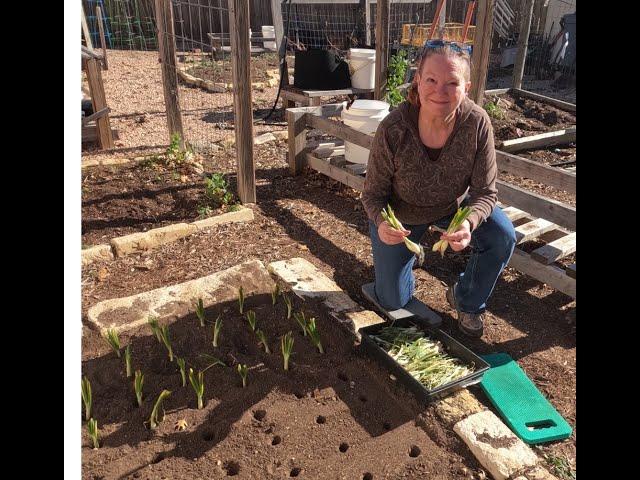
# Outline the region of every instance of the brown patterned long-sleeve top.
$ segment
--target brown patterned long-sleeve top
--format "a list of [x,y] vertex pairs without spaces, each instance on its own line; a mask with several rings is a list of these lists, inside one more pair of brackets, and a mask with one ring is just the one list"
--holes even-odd
[[468,190],[469,198],[468,204],[474,211],[469,218],[472,230],[488,217],[497,202],[497,192],[496,185],[497,171],[493,131],[490,120],[486,112],[466,97],[458,109],[453,130],[436,161],[430,158],[427,149],[420,139],[418,127],[418,109],[406,101],[387,116],[381,123],[376,132],[368,163],[362,202],[368,217],[378,226],[383,220],[380,212],[389,202],[400,221],[408,225],[429,224],[456,211]]

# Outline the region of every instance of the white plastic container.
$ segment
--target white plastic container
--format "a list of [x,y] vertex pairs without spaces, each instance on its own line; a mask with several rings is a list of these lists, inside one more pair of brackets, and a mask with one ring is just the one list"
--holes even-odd
[[373,49],[369,49],[351,48],[349,51],[349,61],[352,87],[364,89],[373,89],[375,86],[375,57],[376,51]]
[[[369,135],[374,135],[380,123],[389,113],[390,104],[382,101],[360,99],[354,101],[352,105],[349,109],[343,108],[341,115],[343,123],[359,131]],[[364,164],[368,163],[369,154],[369,150],[363,147],[359,146],[345,140],[345,158],[348,162]]]
[[[265,38],[275,38],[275,27],[273,26],[262,26],[262,36]],[[265,49],[273,50],[275,51],[277,47],[276,46],[276,42],[274,41],[265,41],[263,45]]]

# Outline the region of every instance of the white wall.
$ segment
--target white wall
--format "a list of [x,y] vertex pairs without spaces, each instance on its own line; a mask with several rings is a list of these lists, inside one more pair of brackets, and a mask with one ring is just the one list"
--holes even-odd
[[[549,0],[545,26],[544,32],[547,37],[551,32],[551,36],[555,36],[559,30],[559,23],[561,19],[565,14],[576,12],[576,0]],[[553,23],[553,31],[550,31]]]

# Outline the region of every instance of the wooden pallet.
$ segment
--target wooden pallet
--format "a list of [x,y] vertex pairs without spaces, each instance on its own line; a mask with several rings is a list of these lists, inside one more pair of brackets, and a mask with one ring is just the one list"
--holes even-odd
[[[497,184],[503,209],[515,226],[518,244],[509,265],[514,268],[574,298],[576,293],[575,263],[566,269],[557,262],[576,251],[576,212],[574,207],[536,194],[509,183],[498,180]],[[341,143],[345,140],[366,148],[371,148],[372,137],[330,118],[339,115],[342,108],[341,103],[316,107],[303,107],[286,110],[289,129],[289,163],[292,174],[300,174],[304,167],[308,167],[357,190],[363,191],[366,168],[346,161]],[[496,151],[499,170],[529,178],[575,193],[576,185],[576,174],[537,163],[512,154]],[[308,148],[306,141],[306,128],[315,128],[337,137],[336,141]],[[520,247],[534,240],[541,240],[545,244],[528,253]]]

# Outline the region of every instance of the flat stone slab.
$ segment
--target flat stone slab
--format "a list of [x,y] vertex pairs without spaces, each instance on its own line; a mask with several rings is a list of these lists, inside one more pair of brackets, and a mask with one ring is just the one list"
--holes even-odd
[[98,303],[89,309],[87,315],[88,323],[101,332],[113,327],[119,332],[133,329],[146,324],[150,315],[171,321],[194,312],[194,301],[202,297],[205,308],[214,304],[237,300],[239,286],[242,286],[245,296],[264,294],[269,295],[276,285],[262,262],[258,260],[252,260],[201,278],[123,298],[106,300]]
[[442,322],[442,318],[425,304],[414,296],[404,308],[393,310],[386,310],[379,304],[375,291],[374,282],[363,284],[361,288],[364,295],[371,302],[392,321],[403,319],[408,319],[416,317],[426,322],[432,327],[436,327],[440,326]]
[[240,207],[238,210],[211,217],[191,223],[196,226],[198,230],[202,230],[220,224],[250,221],[254,220],[254,214],[251,209],[244,207]]
[[284,281],[289,284],[293,292],[300,297],[319,298],[324,300],[324,305],[330,310],[335,313],[341,313],[349,311],[363,311],[362,307],[351,299],[336,283],[325,275],[306,259],[297,257],[286,260],[274,262],[268,265],[268,271],[279,277]]
[[495,480],[506,480],[526,468],[535,466],[538,461],[536,454],[520,439],[490,410],[471,415],[455,424],[453,429],[464,441],[481,464],[492,475]]
[[172,242],[196,232],[198,228],[195,224],[180,223],[154,229],[144,232],[140,232],[112,239],[110,242],[114,249],[116,256],[119,257],[134,253],[141,253],[152,249],[160,245]]
[[435,403],[435,409],[437,414],[444,423],[450,428],[461,420],[471,415],[484,411],[485,407],[477,400],[477,398],[466,389],[462,389],[455,392],[455,393],[440,400]]
[[114,259],[114,255],[110,244],[102,244],[91,247],[82,250],[81,254],[82,262],[82,266],[90,264],[97,261],[106,261]]

